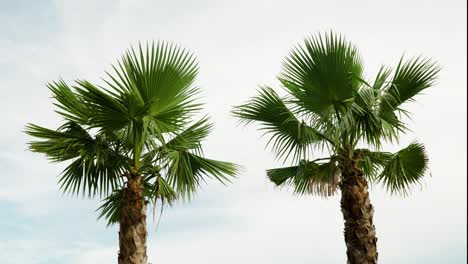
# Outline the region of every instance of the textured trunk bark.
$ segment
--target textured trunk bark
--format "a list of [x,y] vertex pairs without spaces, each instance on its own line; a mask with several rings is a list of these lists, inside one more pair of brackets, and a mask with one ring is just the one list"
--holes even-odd
[[356,158],[347,162],[342,169],[342,177],[340,185],[341,193],[341,209],[343,214],[345,225],[345,230],[344,235],[347,248],[347,264],[375,264],[378,260],[376,231],[373,222],[373,216],[374,210],[369,198],[368,187],[367,182],[362,173],[358,168]]
[[123,195],[119,236],[119,245],[118,264],[147,264],[146,240],[147,236],[146,221],[146,207],[143,195],[143,190],[142,181],[140,176],[129,177],[127,186],[123,189]]

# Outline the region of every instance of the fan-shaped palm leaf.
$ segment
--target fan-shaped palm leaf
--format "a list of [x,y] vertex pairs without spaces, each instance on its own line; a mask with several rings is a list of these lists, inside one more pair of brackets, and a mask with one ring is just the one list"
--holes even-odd
[[287,158],[292,152],[294,159],[298,159],[307,152],[307,148],[312,143],[318,143],[322,141],[329,140],[324,134],[317,129],[308,126],[303,122],[299,121],[289,109],[284,102],[273,89],[267,87],[260,89],[260,95],[252,99],[248,102],[235,108],[233,113],[247,123],[255,121],[260,122],[262,130],[271,136],[270,142],[274,150],[278,156]]
[[361,59],[356,48],[349,43],[341,36],[333,34],[327,34],[323,36],[320,35],[306,39],[303,46],[296,46],[283,63],[283,70],[280,76],[280,80],[288,92],[296,98],[296,102],[308,110],[321,116],[327,116],[344,106],[347,106],[359,87],[359,80],[362,79],[362,66]]
[[337,188],[339,179],[339,168],[336,167],[336,163],[332,160],[324,163],[317,163],[313,161],[307,161],[303,160],[296,166],[272,169],[267,170],[267,175],[272,182],[279,186],[293,186],[295,194],[315,194],[326,197],[334,194]]
[[405,148],[392,155],[390,159],[385,166],[382,172],[378,177],[377,180],[385,185],[392,193],[396,192],[406,194],[410,187],[415,184],[420,182],[421,178],[425,175],[428,167],[428,158],[423,144],[414,142]]

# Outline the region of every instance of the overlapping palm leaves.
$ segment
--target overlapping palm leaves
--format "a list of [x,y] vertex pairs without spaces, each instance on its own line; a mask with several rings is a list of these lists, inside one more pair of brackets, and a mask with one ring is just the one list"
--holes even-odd
[[92,197],[98,195],[105,198],[104,203],[100,208],[102,217],[106,218],[110,224],[118,222],[119,216],[120,194],[128,173],[142,175],[144,183],[144,197],[149,202],[155,202],[159,199],[170,203],[179,197],[188,198],[194,193],[205,176],[213,177],[223,183],[227,182],[236,173],[238,166],[234,164],[205,158],[202,153],[201,144],[213,126],[206,117],[194,122],[193,118],[201,109],[201,105],[195,101],[198,91],[194,83],[198,70],[197,62],[191,53],[175,45],[161,42],[128,50],[103,81],[103,85],[96,85],[84,80],[78,80],[71,87],[62,80],[47,85],[53,94],[57,111],[66,121],[64,125],[54,130],[31,124],[27,126],[26,133],[39,139],[30,143],[31,150],[45,154],[50,160],[58,162],[71,161],[61,175],[59,181],[64,192],[74,194],[83,193]]
[[[307,38],[303,45],[296,46],[283,63],[283,68],[279,78],[284,92],[282,97],[270,87],[261,88],[258,95],[245,104],[236,107],[232,113],[246,123],[257,122],[270,138],[269,142],[278,156],[286,161],[289,156],[296,166],[267,170],[267,175],[277,186],[292,186],[297,194],[314,193],[325,196],[332,195],[336,189],[340,172],[340,157],[358,155],[360,168],[369,180],[382,183],[392,192],[404,193],[414,184],[419,182],[426,171],[428,159],[423,145],[416,142],[396,153],[380,152],[383,141],[396,142],[401,134],[407,131],[403,118],[409,114],[403,107],[405,103],[410,101],[423,90],[433,85],[439,69],[431,60],[418,58],[406,60],[402,59],[394,71],[383,66],[373,82],[366,81],[363,72],[363,64],[357,49],[340,35],[329,33]],[[311,159],[322,153],[329,153],[330,157]]]

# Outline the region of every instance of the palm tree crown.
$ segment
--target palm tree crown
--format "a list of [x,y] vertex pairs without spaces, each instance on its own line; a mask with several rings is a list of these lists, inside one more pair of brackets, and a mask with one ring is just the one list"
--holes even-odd
[[[279,186],[292,186],[297,194],[313,193],[325,196],[333,195],[339,183],[344,159],[355,158],[358,162],[358,167],[371,182],[381,182],[392,192],[406,193],[411,185],[419,182],[426,171],[428,159],[423,145],[415,142],[395,153],[381,152],[381,146],[384,141],[397,142],[400,135],[409,130],[401,117],[410,114],[403,108],[404,103],[412,101],[415,95],[433,85],[439,69],[431,60],[418,57],[410,60],[401,59],[395,70],[382,66],[374,80],[365,80],[362,60],[356,48],[339,35],[331,33],[306,39],[303,45],[296,46],[284,61],[282,71],[278,79],[287,95],[281,96],[271,87],[262,87],[258,95],[245,104],[236,107],[232,113],[246,123],[257,122],[261,125],[261,129],[271,136],[268,142],[279,158],[291,158],[295,166],[267,170],[267,175],[272,182]],[[328,152],[329,156],[312,159],[312,155],[320,152]]]
[[213,177],[223,183],[229,181],[229,176],[235,175],[238,168],[235,164],[204,158],[201,145],[213,126],[206,117],[193,121],[195,115],[201,110],[202,104],[196,102],[195,97],[200,90],[193,84],[198,71],[197,62],[191,53],[175,45],[164,42],[159,43],[128,50],[113,69],[113,73],[107,73],[102,85],[93,84],[85,80],[78,80],[71,87],[62,80],[48,84],[58,109],[56,112],[64,118],[65,123],[57,129],[50,129],[29,123],[25,132],[39,140],[30,142],[30,150],[45,154],[51,161],[58,162],[71,161],[60,176],[59,183],[63,191],[74,194],[80,193],[93,197],[97,195],[105,198],[100,217],[105,217],[111,224],[119,222],[122,190],[131,174],[141,176],[143,183],[143,194],[145,201],[156,203],[157,199],[170,203],[178,197],[189,198],[203,181],[205,176]]
[[[409,114],[403,107],[405,103],[413,100],[414,96],[432,85],[439,70],[437,66],[428,59],[416,58],[400,62],[394,71],[386,67],[382,67],[373,81],[364,80],[362,61],[356,48],[341,36],[331,33],[306,39],[304,45],[296,46],[283,63],[283,69],[278,79],[287,95],[281,96],[270,87],[260,88],[260,94],[246,103],[235,108],[234,114],[246,123],[257,122],[261,124],[261,129],[271,136],[269,141],[278,157],[287,159],[291,156],[294,166],[266,170],[268,178],[278,186],[292,186],[296,194],[317,194],[323,196],[335,195],[339,187],[341,194],[341,210],[345,221],[344,236],[347,248],[347,263],[352,264],[370,263],[376,264],[378,260],[376,231],[373,222],[374,208],[370,201],[367,182],[381,182],[392,192],[406,193],[412,185],[419,182],[425,173],[428,161],[424,146],[416,141],[396,153],[382,152],[381,148],[384,141],[397,142],[400,135],[408,130],[401,117]],[[329,154],[321,158],[311,158],[319,152]]]

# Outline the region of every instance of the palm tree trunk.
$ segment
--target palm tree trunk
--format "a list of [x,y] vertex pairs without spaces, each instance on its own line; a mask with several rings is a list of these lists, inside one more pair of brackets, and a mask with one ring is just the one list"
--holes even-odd
[[147,235],[146,220],[146,207],[143,195],[143,189],[141,177],[132,175],[128,180],[127,185],[123,191],[123,195],[119,236],[119,244],[120,248],[118,258],[118,264],[147,264],[146,239]]
[[373,222],[373,216],[374,210],[369,198],[368,187],[367,182],[362,173],[357,166],[357,159],[346,162],[342,169],[342,179],[340,184],[341,194],[341,209],[343,214],[345,225],[345,230],[344,235],[347,248],[347,252],[348,264],[375,264],[378,260],[376,231]]

